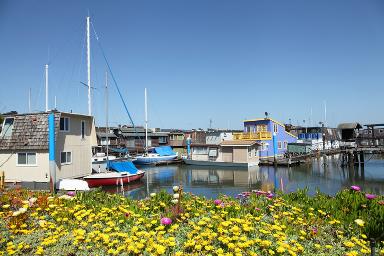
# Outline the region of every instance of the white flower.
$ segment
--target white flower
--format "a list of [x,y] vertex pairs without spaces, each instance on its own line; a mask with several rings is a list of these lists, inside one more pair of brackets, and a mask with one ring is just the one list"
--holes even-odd
[[177,193],[176,192],[173,196],[174,199],[179,199],[179,194]]
[[25,213],[27,210],[27,208],[23,207],[24,208],[20,208],[19,210],[21,213]]
[[14,212],[13,212],[12,216],[17,216],[21,214],[21,212],[20,211],[16,211]]
[[152,193],[151,192],[150,197],[155,197],[156,195],[156,193]]
[[177,204],[178,202],[178,200],[177,199],[173,199],[171,202],[174,204]]
[[178,192],[179,188],[179,186],[173,186],[173,190],[174,192]]

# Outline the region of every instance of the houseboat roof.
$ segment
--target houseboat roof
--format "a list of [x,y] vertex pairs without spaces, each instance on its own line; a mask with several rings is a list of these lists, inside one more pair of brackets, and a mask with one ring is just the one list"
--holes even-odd
[[[12,131],[9,136],[0,135],[0,150],[48,150],[49,143],[48,140],[48,117],[51,112],[38,112],[36,113],[10,114],[3,117],[6,118],[13,118]],[[55,133],[57,137],[59,126],[59,122],[61,114],[69,115],[84,116],[82,117],[94,118],[91,116],[85,115],[65,112],[53,111],[55,118]]]
[[[13,122],[13,126],[11,135],[6,137],[0,135],[0,150],[16,150],[23,149],[27,150],[31,149],[36,150],[48,150],[48,116],[50,113],[45,112],[43,113],[19,114],[6,116],[6,118],[14,118]],[[56,133],[57,135],[60,116],[60,112],[55,112]]]
[[267,121],[271,121],[283,127],[285,127],[285,125],[280,122],[277,121],[271,118],[258,118],[254,119],[245,120],[242,122],[253,122],[267,120]]
[[337,128],[341,130],[346,129],[360,129],[362,128],[361,124],[357,123],[359,122],[354,122],[352,123],[343,123],[339,124]]
[[245,146],[262,145],[256,141],[250,140],[226,140],[228,141],[224,141],[219,144],[221,146]]
[[105,137],[112,138],[117,138],[117,137],[116,135],[112,133],[98,132],[97,133],[97,137],[102,138],[107,138]]

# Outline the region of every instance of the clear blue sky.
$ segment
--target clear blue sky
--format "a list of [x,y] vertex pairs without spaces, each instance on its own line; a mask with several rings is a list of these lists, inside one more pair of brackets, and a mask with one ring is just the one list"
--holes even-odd
[[[212,117],[213,127],[226,128],[242,128],[242,119],[262,117],[265,111],[270,112],[272,117],[283,122],[303,123],[303,118],[309,123],[311,108],[313,124],[324,119],[323,102],[327,101],[327,118],[330,125],[334,126],[341,122],[354,121],[367,122],[383,122],[384,70],[384,2],[355,0],[281,1],[227,1],[223,0],[159,1],[71,1],[1,0],[0,5],[0,112],[15,110],[22,112],[28,111],[28,89],[32,87],[32,110],[44,110],[44,64],[50,62],[50,104],[52,108],[55,94],[59,110],[87,113],[87,90],[79,81],[86,82],[85,41],[85,18],[89,10],[94,25],[100,37],[116,78],[136,124],[142,125],[144,117],[144,87],[148,88],[150,126],[165,128],[207,128]],[[106,68],[94,37],[92,41],[92,81],[98,89],[94,93],[94,114],[98,124],[104,125],[104,74]],[[129,122],[115,89],[110,89],[110,117],[112,125]]]

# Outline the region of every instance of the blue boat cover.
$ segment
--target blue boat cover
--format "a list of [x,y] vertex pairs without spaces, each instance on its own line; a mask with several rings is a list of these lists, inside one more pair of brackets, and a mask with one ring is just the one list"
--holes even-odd
[[126,148],[110,148],[108,149],[114,152],[121,153],[126,153],[124,154],[128,153],[128,149]]
[[131,174],[136,174],[138,170],[134,164],[132,162],[128,161],[108,161],[107,166],[108,169],[112,169],[118,172],[128,172]]
[[162,146],[160,147],[155,147],[155,152],[161,156],[167,156],[176,155],[176,154],[172,149],[170,146]]

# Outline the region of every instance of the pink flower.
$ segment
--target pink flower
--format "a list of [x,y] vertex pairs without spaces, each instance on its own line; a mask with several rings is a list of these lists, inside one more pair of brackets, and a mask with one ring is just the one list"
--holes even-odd
[[376,195],[372,194],[365,194],[365,197],[370,200],[373,199],[377,198],[376,197]]
[[270,193],[266,196],[271,199],[272,197],[273,199],[274,194],[272,193]]
[[383,205],[384,205],[384,200],[382,200],[378,202],[378,204]]
[[256,207],[255,209],[256,211],[260,211],[261,209]]
[[349,187],[353,190],[355,191],[359,191],[362,189],[358,186],[352,185],[354,186]]
[[312,231],[315,236],[318,232],[318,229],[317,228],[313,228]]
[[172,221],[170,218],[164,217],[161,219],[161,224],[164,225],[169,225],[173,222]]
[[217,200],[214,200],[214,204],[217,205],[219,205],[223,202],[219,199],[215,199]]
[[73,196],[72,197],[76,195],[77,194],[73,191],[71,191],[67,192],[68,197],[69,196]]

